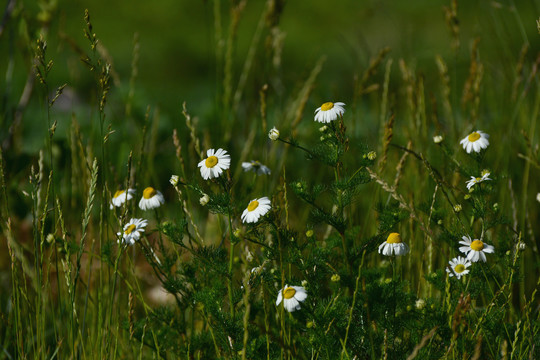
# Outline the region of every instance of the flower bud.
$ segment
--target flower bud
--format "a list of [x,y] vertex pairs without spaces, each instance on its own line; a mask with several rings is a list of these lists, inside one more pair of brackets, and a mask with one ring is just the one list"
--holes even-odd
[[268,137],[273,141],[277,141],[280,135],[280,134],[279,130],[274,127],[269,131]]
[[210,198],[207,194],[204,194],[200,199],[199,201],[202,206],[204,206],[209,202]]
[[172,175],[170,179],[170,183],[174,186],[177,186],[179,181],[179,176],[177,175]]

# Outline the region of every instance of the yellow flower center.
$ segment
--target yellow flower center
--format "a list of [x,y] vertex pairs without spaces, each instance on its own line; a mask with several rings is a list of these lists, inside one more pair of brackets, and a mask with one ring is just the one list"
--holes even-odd
[[479,182],[483,179],[481,177],[477,177],[476,180],[478,182]]
[[333,108],[334,107],[334,103],[330,102],[328,102],[324,103],[321,107],[322,112],[323,111],[327,111]]
[[133,231],[134,229],[135,231],[136,226],[135,224],[131,224],[131,226],[130,224],[126,230],[125,229],[125,234],[128,235],[132,233]]
[[205,160],[205,164],[207,168],[213,168],[218,162],[218,158],[215,156],[210,156]]
[[151,187],[147,187],[143,192],[143,198],[148,199],[149,199],[156,195],[157,193],[155,189]]
[[289,299],[293,297],[295,295],[296,291],[293,287],[287,287],[287,288],[283,290],[283,296],[285,299]]
[[478,132],[474,132],[472,133],[468,136],[468,140],[471,142],[474,142],[478,140],[478,138],[479,140],[481,136]]
[[258,201],[254,200],[250,202],[247,208],[247,210],[251,212],[251,211],[255,210],[258,206],[259,205]]
[[480,240],[475,240],[471,243],[470,248],[476,251],[481,251],[484,247],[484,245],[482,241]]
[[113,197],[113,198],[117,198],[118,197],[124,193],[125,193],[125,190],[119,190],[117,191],[116,191]]
[[401,243],[402,241],[401,237],[399,233],[391,233],[388,237],[386,241],[388,243],[393,244],[397,243]]
[[464,265],[463,264],[459,264],[454,267],[454,272],[460,274],[458,273],[462,273],[466,269]]

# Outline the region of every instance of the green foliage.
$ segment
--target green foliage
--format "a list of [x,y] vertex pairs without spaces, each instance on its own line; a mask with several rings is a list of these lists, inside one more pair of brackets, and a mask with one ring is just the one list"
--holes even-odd
[[[539,34],[530,34],[529,8],[522,4],[473,5],[454,1],[443,7],[444,18],[429,6],[429,25],[413,33],[405,31],[400,42],[370,58],[365,57],[385,33],[387,14],[365,44],[344,36],[350,59],[318,38],[328,58],[313,61],[305,49],[314,49],[311,31],[300,31],[306,39],[287,46],[288,38],[298,36],[286,26],[292,18],[296,26],[322,8],[332,25],[316,22],[331,39],[352,14],[376,13],[378,8],[363,2],[336,3],[329,14],[327,2],[291,3],[269,0],[265,5],[242,1],[189,3],[197,27],[202,22],[193,8],[203,5],[210,32],[203,37],[199,28],[179,22],[173,44],[182,50],[182,58],[163,52],[175,64],[155,70],[140,58],[147,51],[148,38],[135,36],[133,46],[118,56],[110,36],[100,34],[111,26],[87,10],[78,14],[81,38],[60,20],[72,21],[65,1],[41,1],[38,9],[8,5],[0,33],[15,43],[0,48],[8,64],[0,66],[6,75],[0,138],[0,227],[7,246],[0,259],[0,340],[5,358],[301,359],[540,358],[540,325],[538,303],[537,195],[540,161],[536,133],[539,104],[535,47]],[[230,154],[230,165],[220,159],[221,175],[211,179],[202,179],[198,165],[210,149],[223,148]],[[189,102],[178,109],[180,92],[161,79],[157,88],[137,77],[165,76],[177,82],[189,62]],[[324,124],[314,123],[312,109],[327,100],[347,102],[346,110]],[[478,128],[491,134],[489,148],[467,154],[458,142]],[[450,260],[464,255],[462,240],[467,237],[475,241],[469,248],[485,250],[486,259],[450,269]],[[470,15],[460,9],[473,9],[480,34],[490,28],[497,47],[485,40],[471,42]],[[420,5],[416,2],[385,7],[404,18]],[[163,194],[152,210],[138,207],[139,199],[157,196],[148,186]],[[243,171],[243,161],[258,161],[272,172]],[[203,55],[211,61],[189,58],[190,46],[210,46]],[[217,69],[210,80],[192,81],[198,69]],[[439,25],[446,31],[437,36],[437,50],[425,43]],[[269,198],[270,208],[246,206],[250,199]],[[137,189],[117,207],[118,196],[117,189]],[[146,220],[142,226],[126,227],[130,220]],[[153,35],[155,46],[171,33]],[[291,52],[297,53],[299,64],[288,57]],[[267,134],[275,125],[280,136]],[[478,182],[467,188],[471,176]],[[489,169],[489,179],[479,178]]]

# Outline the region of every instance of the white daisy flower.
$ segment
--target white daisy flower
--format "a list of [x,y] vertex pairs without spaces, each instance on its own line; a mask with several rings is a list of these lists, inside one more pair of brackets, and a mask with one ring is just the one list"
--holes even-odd
[[128,245],[132,245],[141,238],[140,237],[148,223],[147,220],[143,219],[132,218],[124,227],[122,233],[120,232],[117,233],[118,236],[123,235],[123,243]]
[[125,190],[120,190],[116,191],[111,200],[110,209],[113,209],[114,206],[119,207],[121,207],[127,200],[131,200],[132,199],[134,194],[135,194],[135,189],[128,189],[127,191]]
[[279,130],[274,127],[269,131],[268,137],[273,141],[279,140],[278,139],[280,135],[280,134]]
[[226,150],[220,148],[216,151],[212,149],[207,150],[207,158],[198,163],[198,167],[200,167],[201,176],[206,180],[216,178],[220,176],[223,172],[225,170],[229,169],[231,160],[229,155]]
[[402,242],[401,235],[398,233],[390,233],[386,241],[382,243],[379,247],[378,252],[386,256],[393,256],[391,255],[401,256],[406,254],[409,252],[409,248],[406,244]]
[[143,195],[139,203],[139,207],[143,210],[150,210],[158,207],[165,202],[164,198],[161,192],[151,187],[147,187],[143,192]]
[[260,217],[266,214],[271,208],[271,201],[266,196],[261,198],[252,200],[244,211],[241,216],[242,221],[248,223],[253,223],[258,221]]
[[335,120],[339,117],[342,117],[345,111],[344,106],[346,105],[341,102],[332,103],[334,102],[326,102],[320,107],[315,110],[315,116],[314,120],[318,122],[325,123],[329,123]]
[[488,172],[481,172],[483,173],[481,177],[477,177],[471,176],[471,179],[466,182],[467,189],[469,189],[470,190],[474,185],[484,181],[491,180],[493,180],[489,178],[490,173]]
[[271,171],[269,168],[262,164],[258,161],[253,161],[253,160],[249,162],[244,162],[242,163],[242,167],[246,173],[248,171],[253,171],[258,175],[270,175]]
[[455,275],[457,279],[459,279],[470,272],[467,268],[473,264],[470,261],[465,258],[459,256],[449,261],[450,268],[447,267],[446,270],[450,277],[452,277]]
[[478,153],[483,149],[486,149],[489,144],[488,137],[489,139],[489,135],[479,130],[475,130],[462,140],[460,142],[467,153],[471,153],[473,150]]
[[474,241],[468,236],[463,236],[462,239],[464,239],[458,243],[464,245],[459,248],[459,250],[467,255],[467,259],[473,262],[477,262],[481,260],[486,263],[486,258],[485,253],[494,253],[494,246],[483,243],[481,240],[475,239]]
[[276,305],[277,307],[283,300],[283,306],[288,312],[292,312],[301,308],[300,303],[306,300],[307,296],[307,292],[305,288],[300,286],[290,286],[286,285],[283,289],[279,290]]

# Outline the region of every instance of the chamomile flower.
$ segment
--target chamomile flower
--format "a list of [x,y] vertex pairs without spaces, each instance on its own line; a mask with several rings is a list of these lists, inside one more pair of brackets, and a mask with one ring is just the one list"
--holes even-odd
[[113,209],[114,206],[119,207],[121,207],[127,200],[131,200],[132,199],[134,194],[135,194],[135,189],[128,189],[127,191],[125,190],[120,190],[116,191],[111,200],[110,209]]
[[242,163],[242,167],[245,172],[249,171],[253,171],[254,172],[258,175],[268,175],[272,172],[269,168],[257,161],[251,160],[253,161],[248,162],[244,162]]
[[476,239],[474,241],[467,235],[462,237],[463,240],[458,243],[464,245],[459,248],[459,250],[467,255],[467,259],[473,262],[477,262],[480,260],[486,263],[486,258],[485,253],[494,253],[494,246],[486,244],[480,240]]
[[143,210],[150,210],[158,207],[165,202],[164,198],[161,192],[151,187],[146,187],[143,192],[143,195],[139,203],[139,207]]
[[123,239],[123,243],[128,245],[132,245],[141,238],[140,237],[148,223],[147,220],[143,219],[132,218],[124,227],[122,232],[117,233],[118,236],[122,235]]
[[244,211],[241,216],[242,221],[248,223],[253,223],[258,221],[260,217],[266,214],[271,208],[271,202],[266,196],[261,198],[255,199],[250,202],[247,207]]
[[409,252],[409,248],[406,244],[402,242],[401,235],[398,233],[390,233],[386,241],[382,243],[379,247],[378,252],[386,256],[393,256],[391,255],[401,256],[406,254]]
[[334,102],[326,102],[320,107],[315,110],[315,116],[314,120],[318,122],[325,123],[329,123],[335,120],[339,117],[342,117],[345,111],[344,106],[346,105],[341,102],[332,103]]
[[446,270],[450,277],[452,277],[455,275],[457,279],[459,279],[470,272],[467,268],[473,264],[470,261],[465,258],[459,256],[449,261],[450,268],[447,267]]
[[304,287],[298,286],[290,286],[286,285],[283,289],[279,290],[278,295],[276,302],[277,307],[283,300],[283,306],[288,312],[292,312],[301,308],[300,303],[306,300],[307,296],[307,292]]
[[488,147],[489,143],[488,139],[489,135],[479,130],[476,130],[460,141],[460,142],[467,153],[471,153],[471,151],[477,152],[477,153],[484,149]]
[[201,176],[206,180],[219,177],[223,172],[225,170],[229,169],[231,160],[229,155],[226,150],[220,148],[216,151],[212,149],[207,150],[207,158],[198,163],[198,167],[200,167]]
[[471,179],[466,182],[467,189],[469,189],[470,190],[474,185],[484,181],[491,180],[493,179],[489,178],[490,172],[484,171],[483,171],[481,177],[477,177],[471,176]]

